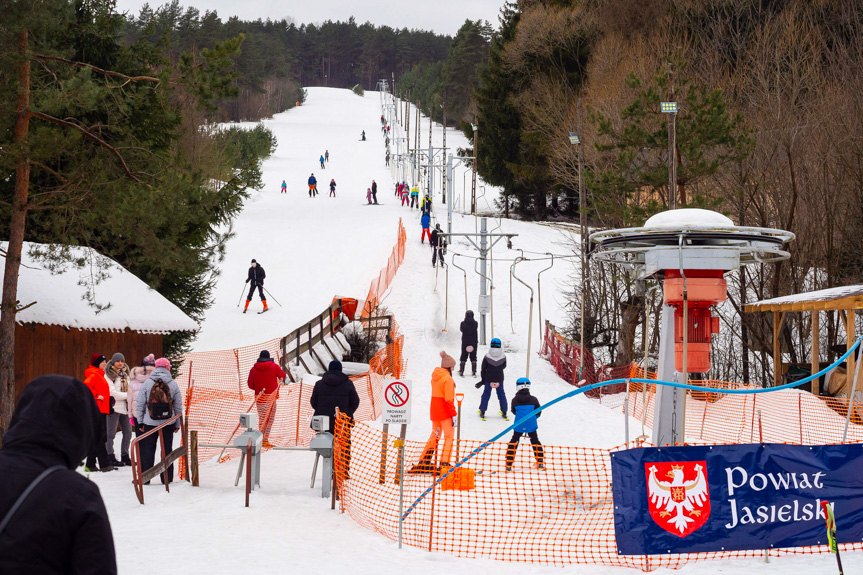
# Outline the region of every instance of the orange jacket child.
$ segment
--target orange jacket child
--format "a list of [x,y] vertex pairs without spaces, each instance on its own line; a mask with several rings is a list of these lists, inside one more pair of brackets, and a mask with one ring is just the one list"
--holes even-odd
[[[453,418],[458,414],[454,404],[454,395],[455,384],[451,374],[452,370],[455,366],[455,360],[444,351],[441,351],[441,366],[433,370],[431,381],[432,390],[430,408],[430,416],[433,429],[419,462],[407,473],[418,474],[437,473],[442,468],[450,466],[450,461],[454,436]],[[437,446],[442,435],[444,440],[443,448],[435,466]]]

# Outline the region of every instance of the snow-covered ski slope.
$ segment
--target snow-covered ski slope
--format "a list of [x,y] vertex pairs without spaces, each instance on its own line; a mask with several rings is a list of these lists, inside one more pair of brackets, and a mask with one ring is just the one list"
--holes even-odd
[[[419,212],[398,206],[393,195],[393,180],[384,164],[385,147],[380,132],[380,96],[368,91],[363,99],[346,90],[310,88],[307,104],[265,122],[279,139],[279,149],[264,165],[265,190],[254,193],[234,225],[236,236],[228,245],[215,297],[195,348],[202,351],[249,345],[283,335],[321,310],[335,294],[362,299],[395,244],[398,218],[402,218],[409,234],[405,260],[383,302],[401,326],[408,363],[407,375],[414,385],[413,421],[407,438],[422,440],[428,436],[429,378],[443,348],[458,360],[459,340],[458,324],[464,314],[464,276],[450,266],[448,312],[446,322],[445,273],[438,271],[437,284],[428,246],[420,244]],[[347,573],[418,573],[437,568],[452,573],[560,573],[559,568],[459,558],[410,548],[398,549],[395,543],[354,523],[348,516],[329,509],[329,501],[320,499],[320,482],[308,489],[313,457],[309,452],[269,452],[262,457],[262,487],[253,493],[249,510],[243,507],[243,489],[234,487],[235,462],[203,464],[199,489],[178,481],[167,495],[157,481],[145,488],[146,506],[139,505],[133,493],[129,468],[90,476],[100,486],[110,514],[121,574],[151,574],[154,559],[187,574],[229,573],[247,570],[259,573],[295,573],[337,569]],[[540,419],[539,436],[545,444],[610,447],[624,442],[623,415],[579,396],[552,409]],[[529,293],[519,282],[513,283],[512,325],[509,302],[509,269],[515,254],[502,243],[495,247],[494,336],[502,339],[508,358],[505,387],[511,399],[515,379],[526,371]],[[692,563],[677,573],[779,573],[791,568],[814,574],[836,573],[834,558],[825,556],[772,558],[770,564],[752,560]],[[529,252],[569,253],[568,235],[552,226],[490,219],[488,227],[518,234],[513,246]],[[457,391],[465,393],[462,438],[488,439],[509,425],[498,417],[494,395],[484,423],[476,415],[480,392],[472,386],[478,378],[456,378]],[[543,403],[571,389],[536,353],[542,341],[535,298],[530,374],[534,393]],[[542,275],[543,318],[562,325],[565,315],[563,295],[572,266],[560,261]],[[271,312],[260,316],[257,295],[245,316],[237,304],[251,258],[255,258],[267,269],[266,287],[284,307],[270,300]],[[449,263],[454,252],[466,255],[455,262],[468,270],[468,307],[475,309],[479,283],[470,260],[477,252],[462,239],[450,245]],[[551,261],[519,263],[516,274],[536,290],[536,274]],[[565,570],[587,575],[631,572],[616,568],[577,565]],[[474,231],[474,217],[454,215],[454,232]],[[365,191],[376,178],[380,206],[365,206]],[[313,171],[318,179],[321,195],[310,200],[306,180]],[[863,567],[859,554],[843,557],[849,573]],[[447,146],[465,146],[464,137],[452,130],[447,132]],[[437,218],[445,226],[446,216],[438,194],[434,201]],[[338,198],[327,198],[330,177],[338,182]],[[329,149],[331,163],[322,171],[317,158]],[[488,190],[479,207],[486,210],[493,191]],[[427,147],[428,125],[424,118],[421,139]],[[632,419],[631,435],[641,434],[640,423]],[[288,194],[279,194],[282,179],[288,182]],[[438,126],[433,137],[439,146],[442,132]],[[479,361],[489,348],[480,346]],[[358,141],[363,129],[369,140]]]

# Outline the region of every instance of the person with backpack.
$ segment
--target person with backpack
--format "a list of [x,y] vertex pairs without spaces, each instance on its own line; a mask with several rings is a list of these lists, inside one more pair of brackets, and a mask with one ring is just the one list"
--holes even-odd
[[287,185],[285,180],[284,179],[281,185],[281,193],[287,193]]
[[503,386],[504,380],[504,371],[506,367],[506,358],[501,347],[501,339],[493,338],[490,343],[490,350],[483,360],[481,368],[481,381],[476,384],[476,388],[484,387],[479,408],[479,415],[484,420],[490,397],[493,389],[496,391],[500,407],[500,414],[504,420],[508,420],[507,401]]
[[256,396],[256,405],[258,416],[259,428],[262,432],[265,445],[269,447],[269,434],[276,415],[276,401],[279,396],[279,383],[286,379],[287,375],[271,358],[268,350],[262,350],[256,362],[250,370],[247,381],[248,387],[254,391]]
[[[183,405],[181,393],[178,384],[172,379],[170,371],[171,365],[168,359],[160,358],[155,361],[155,368],[143,385],[136,400],[136,418],[139,423],[139,430],[142,434],[152,430],[173,417],[182,413]],[[140,440],[141,470],[145,471],[153,467],[159,434],[155,433]],[[180,430],[179,419],[173,423],[173,429],[165,429],[162,434],[166,454],[171,453],[173,442],[173,434]],[[172,464],[167,471],[168,482],[173,481],[174,466]],[[160,481],[165,482],[165,477],[162,473]]]
[[517,391],[511,402],[512,411],[517,422],[512,436],[508,443],[506,455],[506,471],[512,471],[513,464],[520,439],[525,432],[529,436],[536,462],[535,466],[539,469],[545,469],[544,450],[537,433],[540,412],[519,423],[521,419],[540,407],[540,403],[530,392],[531,381],[527,378],[519,378],[516,383]]
[[[111,396],[115,401],[112,412],[107,416],[107,435],[106,448],[110,466],[118,467],[131,464],[129,453],[129,448],[132,436],[132,427],[129,420],[128,402],[127,400],[130,388],[130,374],[123,355],[118,352],[113,355],[105,370],[109,383]],[[121,448],[121,459],[116,458],[114,448],[114,440],[116,436],[118,424],[122,433]]]
[[[455,395],[455,385],[452,375],[452,371],[455,366],[455,360],[444,351],[440,351],[441,365],[433,370],[431,380],[431,393],[430,416],[433,429],[418,463],[412,467],[408,473],[414,474],[435,473],[450,465],[451,454],[454,436],[454,419],[458,414],[454,403]],[[444,445],[436,468],[434,464],[437,447],[442,435],[444,439]]]
[[431,243],[430,224],[431,219],[429,213],[423,213],[421,220],[422,231],[421,240],[421,244],[424,244],[424,240],[427,236]]
[[246,301],[243,313],[247,312],[250,303],[257,287],[259,295],[263,305],[263,310],[261,313],[268,311],[268,307],[265,295],[263,289],[264,280],[266,276],[265,270],[257,263],[255,259],[252,259],[245,283],[251,283],[251,285]]
[[[104,434],[104,421],[90,391],[79,379],[59,375],[43,375],[32,380],[23,390],[11,419],[0,450],[0,526],[0,564],[0,574],[86,574],[113,575],[117,573],[115,550],[110,521],[97,484],[75,470],[98,441],[94,436]],[[21,504],[13,510],[17,501]]]
[[317,187],[316,189],[317,180],[312,172],[308,180],[309,192],[309,197],[312,198],[317,195]]
[[[94,353],[91,357],[90,365],[85,370],[83,382],[91,392],[95,400],[98,412],[97,417],[99,421],[91,447],[87,457],[85,466],[87,471],[96,471],[109,472],[115,469],[109,462],[106,448],[107,434],[107,418],[111,411],[110,402],[110,386],[105,371],[107,360],[103,354]],[[98,459],[98,469],[96,465]]]
[[336,183],[334,179],[331,179],[329,186],[330,191],[329,196],[332,197],[336,197]]
[[128,402],[128,411],[130,424],[136,436],[140,434],[138,421],[135,416],[136,410],[136,401],[139,393],[145,382],[155,368],[155,359],[154,354],[148,354],[142,361],[141,365],[131,369],[129,391],[127,396]]
[[432,231],[430,238],[430,243],[433,251],[432,264],[434,268],[437,264],[438,260],[443,267],[444,263],[444,252],[446,245],[446,241],[445,236],[440,228],[440,224],[436,224],[434,231]]
[[464,377],[464,371],[467,360],[470,358],[472,371],[472,376],[476,376],[477,360],[478,330],[478,324],[474,317],[474,312],[467,309],[464,320],[460,323],[461,341],[461,354],[458,375]]

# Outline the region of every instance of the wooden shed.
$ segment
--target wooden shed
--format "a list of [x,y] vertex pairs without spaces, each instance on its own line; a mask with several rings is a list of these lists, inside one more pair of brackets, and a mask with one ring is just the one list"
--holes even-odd
[[[780,336],[788,312],[811,313],[812,342],[811,373],[816,373],[823,367],[819,361],[820,353],[819,347],[820,339],[820,311],[838,313],[846,332],[847,350],[853,345],[856,338],[855,327],[856,310],[863,309],[863,285],[851,285],[779,297],[747,304],[744,308],[746,312],[772,312],[773,320],[774,386],[781,383],[783,366],[781,361]],[[855,373],[855,358],[853,354],[847,361],[847,373],[851,374]],[[818,395],[818,380],[813,380],[811,384],[811,392]]]
[[[92,353],[100,353],[109,358],[116,352],[122,353],[131,366],[140,365],[143,358],[152,352],[157,358],[163,353],[163,335],[176,331],[197,331],[197,324],[175,305],[113,260],[87,248],[24,243],[18,283],[18,300],[24,309],[16,315],[15,364],[16,400],[28,382],[38,375],[53,373],[82,378]],[[38,255],[53,250],[64,250],[69,263],[57,265]]]

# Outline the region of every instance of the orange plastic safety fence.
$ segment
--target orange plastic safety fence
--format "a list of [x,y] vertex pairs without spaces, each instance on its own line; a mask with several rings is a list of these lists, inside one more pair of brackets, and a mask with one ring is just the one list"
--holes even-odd
[[[751,551],[643,556],[618,556],[614,533],[609,449],[545,446],[536,452],[525,437],[514,449],[512,471],[505,471],[509,443],[494,442],[465,464],[456,482],[444,480],[414,508],[402,526],[404,544],[427,550],[442,551],[464,557],[478,557],[548,565],[595,564],[631,567],[648,571],[661,567],[678,568],[690,561],[763,556],[764,551]],[[360,524],[395,540],[398,533],[399,503],[399,450],[395,444],[398,435],[387,435],[365,423],[350,424],[345,416],[336,421],[336,475],[342,509]],[[440,471],[432,471],[447,457],[452,463],[484,443],[465,440],[453,443],[450,456],[443,440],[428,442],[406,441],[403,482],[405,510],[437,480]],[[825,553],[826,546],[769,551],[771,555]],[[840,546],[846,550],[863,550],[863,543]],[[469,487],[473,473],[473,488],[463,490],[451,487]],[[425,472],[411,474],[412,467]],[[545,469],[535,467],[540,460]]]
[[377,278],[372,281],[370,287],[367,297],[362,307],[361,317],[365,318],[370,317],[378,306],[382,297],[388,289],[398,269],[404,260],[406,240],[406,231],[402,223],[401,219],[399,219],[397,242],[392,251],[387,263],[386,267],[382,268]]

